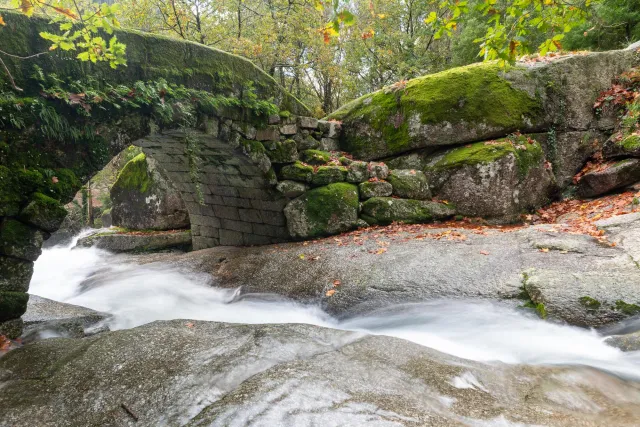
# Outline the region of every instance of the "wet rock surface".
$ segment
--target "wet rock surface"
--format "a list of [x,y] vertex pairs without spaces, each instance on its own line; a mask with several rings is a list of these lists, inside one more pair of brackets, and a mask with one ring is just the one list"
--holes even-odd
[[172,232],[131,234],[119,233],[113,231],[103,232],[87,236],[78,240],[76,247],[94,247],[114,252],[150,252],[173,248],[182,248],[191,246],[191,232],[186,230]]
[[[506,301],[514,305],[523,305],[531,302],[543,308],[545,318],[582,326],[599,326],[635,315],[640,302],[637,291],[640,284],[640,276],[635,258],[639,255],[635,236],[640,237],[640,221],[635,213],[607,220],[602,229],[617,245],[604,244],[591,236],[558,232],[553,226],[533,226],[501,231],[497,229],[476,230],[426,229],[416,232],[392,232],[389,236],[377,229],[364,230],[353,234],[306,243],[292,243],[260,248],[242,248],[220,247],[169,258],[163,254],[141,257],[138,262],[170,262],[182,268],[209,273],[215,286],[226,288],[242,287],[242,293],[272,293],[302,301],[320,302],[327,311],[342,318],[393,304],[423,301],[439,298],[474,298]],[[335,279],[342,283],[330,297],[325,296]]]
[[100,312],[83,307],[59,302],[34,295],[30,295],[26,313],[22,317],[25,327],[23,334],[23,340],[27,342],[43,338],[58,336],[78,338],[108,330],[108,327],[100,325],[110,318],[109,314]]
[[11,352],[0,359],[0,404],[3,408],[2,424],[7,426],[170,425],[275,425],[308,426],[315,425],[434,426],[482,425],[633,426],[640,415],[640,389],[636,384],[584,367],[540,367],[470,362],[395,338],[340,331],[305,325],[242,325],[177,320],[166,322],[157,322],[133,329],[108,333],[85,339],[53,339],[37,342]]

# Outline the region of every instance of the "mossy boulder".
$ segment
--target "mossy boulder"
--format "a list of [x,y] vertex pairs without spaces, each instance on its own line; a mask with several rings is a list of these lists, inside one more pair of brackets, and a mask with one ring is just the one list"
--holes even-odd
[[393,187],[393,194],[398,197],[411,199],[426,200],[431,198],[431,194],[426,176],[422,171],[412,170],[391,170],[387,179]]
[[295,162],[298,158],[297,144],[294,140],[290,139],[283,141],[279,141],[272,144],[271,149],[267,149],[266,153],[272,163],[288,163]]
[[359,185],[360,197],[364,200],[369,199],[373,197],[384,197],[391,196],[393,191],[393,187],[389,182],[385,181],[372,181],[370,182],[364,182]]
[[190,224],[187,210],[179,192],[159,168],[154,160],[141,153],[128,162],[120,172],[116,181],[112,187],[110,193],[113,206],[111,210],[111,217],[113,225],[136,230],[165,230],[187,228]]
[[634,158],[612,162],[605,168],[592,171],[587,173],[581,177],[578,183],[578,196],[585,198],[594,197],[635,183],[640,181],[640,159]]
[[317,186],[321,186],[333,183],[346,181],[348,169],[343,166],[319,166],[312,176],[312,185]]
[[20,219],[25,222],[47,232],[53,232],[57,230],[67,214],[66,209],[58,201],[40,193],[34,193],[31,201],[20,213]]
[[327,163],[331,160],[331,156],[329,152],[318,150],[314,150],[310,149],[302,152],[301,155],[301,160],[306,163],[313,165],[323,165]]
[[546,161],[542,148],[539,143],[525,136],[514,136],[501,140],[476,143],[452,149],[433,155],[425,171],[432,193],[441,199],[453,202],[459,214],[467,216],[477,216],[508,221],[516,220],[520,214],[543,205],[547,203],[555,190],[555,182],[552,170]]
[[311,166],[303,163],[298,161],[293,164],[285,166],[280,170],[279,177],[282,180],[290,180],[307,183],[311,183],[314,170],[315,169]]
[[347,183],[336,183],[313,189],[298,198],[293,200],[285,207],[284,212],[287,219],[287,225],[290,235],[297,238],[306,238],[330,235],[347,231],[356,227],[358,219],[359,200],[357,186]]
[[0,291],[8,291],[27,292],[33,271],[33,262],[10,257],[0,256]]
[[328,117],[343,122],[343,149],[362,159],[368,160],[401,153],[414,149],[430,146],[461,143],[504,135],[510,132],[538,127],[542,121],[542,107],[539,99],[524,90],[514,87],[506,77],[504,70],[495,63],[483,63],[453,69],[436,74],[423,76],[404,83],[394,85],[360,98],[344,106]]
[[4,321],[17,318],[26,312],[29,294],[22,292],[0,291],[0,321]]
[[437,202],[407,199],[400,199],[388,197],[375,197],[365,201],[362,205],[362,211],[361,218],[371,225],[385,225],[393,222],[416,223],[424,223],[449,218],[455,215],[455,210],[452,206]]
[[5,218],[0,224],[0,254],[10,256],[24,260],[31,261],[35,261],[41,253],[41,247],[44,240],[44,233],[34,227],[11,218]]
[[619,139],[614,136],[608,140],[603,148],[603,153],[607,158],[622,157],[640,157],[640,135],[634,134],[627,135]]

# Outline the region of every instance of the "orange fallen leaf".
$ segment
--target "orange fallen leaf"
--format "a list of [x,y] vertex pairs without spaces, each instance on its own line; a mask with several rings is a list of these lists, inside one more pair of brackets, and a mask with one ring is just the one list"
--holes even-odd
[[333,285],[335,287],[339,286],[341,285],[341,281],[339,280],[334,280]]
[[327,291],[325,295],[327,296],[325,297],[329,297],[333,296],[336,292],[336,290],[335,289],[331,289]]
[[485,255],[489,255],[489,252],[485,250],[483,250],[479,252],[481,253],[479,254]]
[[184,325],[189,328],[193,328],[194,327],[194,323],[190,322],[188,322]]
[[545,253],[549,252],[549,248],[540,248],[539,251]]

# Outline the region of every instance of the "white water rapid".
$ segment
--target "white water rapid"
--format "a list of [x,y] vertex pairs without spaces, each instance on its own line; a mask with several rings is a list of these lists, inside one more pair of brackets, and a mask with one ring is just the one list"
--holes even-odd
[[30,290],[32,294],[109,313],[114,316],[109,326],[113,329],[130,328],[156,320],[188,319],[238,323],[303,323],[402,338],[455,356],[483,362],[496,361],[513,364],[588,365],[628,378],[640,379],[640,352],[624,352],[604,344],[604,338],[595,331],[543,321],[527,312],[488,302],[440,300],[388,308],[365,316],[338,321],[316,306],[308,306],[281,300],[240,299],[232,303],[234,291],[211,287],[209,278],[205,275],[183,273],[170,266],[155,264],[141,265],[125,262],[122,256],[95,249],[71,249],[73,245],[46,249],[36,263]]

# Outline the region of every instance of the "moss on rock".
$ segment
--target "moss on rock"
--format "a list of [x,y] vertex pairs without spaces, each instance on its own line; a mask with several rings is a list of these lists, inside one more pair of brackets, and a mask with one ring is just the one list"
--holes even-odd
[[436,202],[406,199],[399,199],[387,197],[375,197],[365,201],[362,205],[362,218],[371,225],[379,224],[384,225],[394,222],[415,223],[421,223],[448,218],[454,215],[455,211],[451,206]]
[[389,182],[383,181],[373,181],[371,182],[364,182],[359,185],[360,197],[364,200],[369,199],[373,197],[384,197],[391,196],[393,191],[393,187]]
[[279,175],[280,179],[285,180],[290,180],[307,183],[311,183],[312,177],[315,169],[311,166],[298,161],[293,164],[283,167],[280,171]]
[[640,306],[636,304],[628,303],[622,300],[617,300],[615,303],[615,309],[628,316],[633,316],[639,314],[640,314]]
[[327,163],[331,160],[331,156],[329,152],[318,150],[308,149],[310,150],[304,150],[301,154],[301,160],[306,163],[314,165],[323,165]]
[[148,171],[148,166],[145,153],[140,153],[126,164],[119,173],[113,187],[128,190],[134,190],[142,193],[146,193],[152,184],[152,181]]
[[276,142],[272,150],[267,150],[266,153],[270,160],[274,163],[288,163],[296,161],[298,157],[297,145],[294,140],[288,139],[288,140]]
[[[413,148],[436,144],[417,130],[422,125],[435,127],[461,124],[472,131],[466,136],[460,135],[462,143],[472,139],[481,139],[497,132],[503,134],[527,127],[541,116],[541,103],[526,92],[515,88],[505,79],[504,72],[495,62],[460,67],[411,80],[404,84],[398,84],[365,96],[346,105],[330,115],[330,119],[342,120],[346,128],[344,149],[366,159],[403,152]],[[443,136],[452,134],[444,132]]]
[[300,197],[292,201],[286,206],[284,211],[287,218],[287,225],[291,236],[301,238],[316,237],[340,233],[355,228],[358,220],[358,213],[359,203],[358,190],[355,185],[346,183],[336,183],[310,190]]
[[391,170],[387,179],[393,187],[393,194],[399,197],[404,198],[423,200],[431,199],[431,194],[426,176],[422,171],[410,170]]
[[9,218],[5,218],[0,224],[0,254],[6,255],[29,261],[35,261],[41,253],[41,248],[44,238],[42,232],[17,220]]
[[320,166],[315,172],[312,177],[312,184],[316,186],[321,186],[337,182],[342,182],[346,181],[347,173],[348,171],[346,167],[342,166]]
[[39,193],[34,193],[31,202],[21,211],[20,216],[21,220],[47,232],[53,232],[57,230],[67,214],[66,209],[57,200]]
[[584,296],[579,299],[580,304],[588,309],[595,310],[599,309],[601,306],[601,302],[591,297],[587,296]]
[[22,292],[18,292],[0,291],[0,321],[10,320],[19,317],[26,312],[28,299],[29,299],[29,294]]

